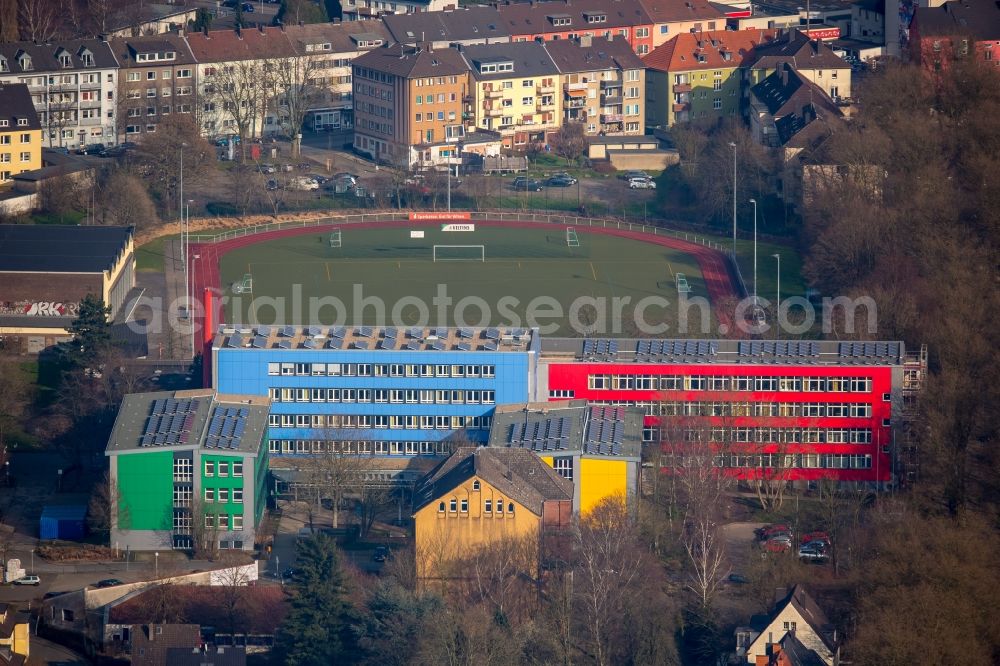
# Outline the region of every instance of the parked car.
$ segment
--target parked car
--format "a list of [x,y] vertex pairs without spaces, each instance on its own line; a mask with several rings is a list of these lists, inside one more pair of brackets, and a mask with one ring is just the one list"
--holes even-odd
[[786,533],[791,534],[791,530],[789,526],[785,524],[772,524],[763,526],[755,530],[755,534],[759,540],[766,540],[770,535],[780,533]]
[[306,163],[298,163],[296,166],[297,169],[303,171],[307,171],[315,168],[316,164]]
[[258,170],[262,173],[267,174],[272,174],[276,172],[275,168],[272,164],[266,163],[262,163],[258,166]]
[[306,191],[311,191],[319,189],[319,184],[310,178],[306,177],[296,177],[289,180],[287,188],[291,190]]
[[777,534],[764,541],[763,546],[764,550],[768,552],[785,552],[791,549],[792,545],[792,540],[790,534]]
[[268,191],[274,191],[280,189],[280,186],[277,180],[273,179],[269,179],[264,187]]
[[98,153],[99,157],[109,158],[124,156],[128,150],[134,150],[137,146],[137,144],[130,142],[122,142],[124,143],[111,147],[107,147]]
[[215,143],[217,147],[228,147],[231,142],[234,145],[239,145],[241,141],[239,135],[231,135],[229,136],[223,136],[218,138]]
[[333,175],[332,179],[336,181],[345,180],[349,180],[353,186],[357,183],[358,176],[347,172],[341,172]]
[[92,144],[88,144],[83,147],[77,149],[75,152],[80,155],[99,155],[106,150],[106,146],[102,143],[96,143]]
[[388,546],[377,546],[373,553],[373,561],[378,562],[384,562],[389,559],[390,553]]
[[124,584],[121,580],[114,578],[105,579],[98,581],[94,586],[98,588],[103,588],[112,587]]
[[736,573],[731,573],[726,579],[728,583],[736,585],[743,585],[749,583],[749,579],[744,576],[744,575]]
[[308,174],[305,176],[315,181],[318,185],[323,185],[330,180],[329,177],[317,174]]
[[619,178],[628,181],[634,178],[644,178],[649,179],[650,177],[645,171],[639,170],[628,170],[621,174],[619,174]]
[[14,585],[27,585],[38,586],[40,583],[40,578],[36,575],[28,575],[12,581]]
[[577,183],[576,179],[565,175],[555,175],[550,177],[546,180],[545,185],[551,187],[569,187]]
[[537,192],[542,190],[543,186],[542,183],[535,179],[520,176],[515,178],[511,185],[512,189],[520,191],[533,191]]
[[246,13],[254,13],[254,7],[251,3],[247,2],[242,2],[241,7],[242,11]]
[[831,540],[827,532],[821,531],[813,531],[803,535],[800,541],[803,545],[811,542],[818,541],[823,542],[829,546],[831,544]]
[[651,179],[647,177],[636,177],[628,180],[628,185],[630,189],[656,189],[656,183]]
[[829,557],[829,549],[825,542],[819,541],[813,541],[801,546],[798,550],[798,557],[802,560],[816,562],[825,562]]

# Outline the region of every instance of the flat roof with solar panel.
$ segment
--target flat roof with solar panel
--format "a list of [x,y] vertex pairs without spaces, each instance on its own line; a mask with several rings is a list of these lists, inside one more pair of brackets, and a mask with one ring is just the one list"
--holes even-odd
[[[524,352],[538,348],[538,335],[535,329],[494,327],[482,328],[410,327],[338,326],[329,327],[313,326],[300,327],[284,325],[280,326],[260,325],[242,328],[223,325],[218,328],[215,344],[215,348],[260,350],[271,349],[293,350],[304,349],[308,350],[329,349],[351,351],[446,351],[469,352]],[[601,341],[600,348],[603,353],[617,353],[618,341]]]
[[905,345],[901,342],[853,342],[790,340],[711,340],[681,339],[549,338],[541,338],[541,355],[543,359],[569,359],[587,362],[707,363],[718,364],[775,364],[828,365],[902,365],[905,358]]
[[122,453],[138,453],[168,448],[189,449],[197,448],[256,454],[260,452],[266,431],[270,400],[263,397],[218,394],[211,390],[191,390],[187,391],[129,394],[123,399],[106,450],[107,455]]
[[488,446],[524,448],[529,449],[543,456],[576,455],[639,459],[641,452],[641,443],[643,411],[634,407],[588,407],[583,400],[498,406],[494,414]]

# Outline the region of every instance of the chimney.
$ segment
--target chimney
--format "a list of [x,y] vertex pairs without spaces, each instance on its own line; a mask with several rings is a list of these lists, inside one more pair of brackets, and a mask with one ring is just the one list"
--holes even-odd
[[788,68],[786,63],[781,69],[781,79],[783,87],[788,85]]

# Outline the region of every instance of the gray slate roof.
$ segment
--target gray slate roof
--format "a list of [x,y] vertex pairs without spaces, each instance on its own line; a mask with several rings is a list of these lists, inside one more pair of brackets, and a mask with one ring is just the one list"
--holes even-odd
[[[38,44],[31,42],[20,42],[0,43],[0,56],[7,58],[9,70],[4,76],[35,72],[91,70],[106,68],[116,68],[118,65],[109,43],[98,39],[78,39],[61,41],[44,44]],[[17,56],[22,52],[28,54],[32,61],[32,69],[25,73],[18,64]],[[84,67],[80,56],[84,48],[94,55],[94,67]],[[58,55],[64,49],[71,57],[72,68],[66,68],[60,63]]]
[[645,65],[622,36],[617,36],[612,39],[594,36],[589,47],[580,45],[580,40],[557,40],[546,42],[545,47],[556,65],[561,73],[585,72],[612,69],[644,69]]
[[444,496],[456,487],[474,477],[478,477],[496,488],[507,497],[540,516],[544,501],[571,501],[573,497],[573,484],[559,475],[535,454],[528,450],[513,448],[462,447],[441,463],[421,481],[416,494],[415,512]]
[[773,69],[780,63],[787,62],[797,69],[801,70],[824,69],[850,69],[850,65],[835,54],[829,46],[822,42],[810,39],[799,30],[791,30],[773,41],[761,44],[753,50],[753,68]]
[[468,68],[460,53],[453,49],[442,49],[430,50],[398,44],[372,50],[354,59],[353,63],[354,67],[366,67],[405,78],[414,78],[463,74],[467,72]]
[[456,42],[484,40],[503,42],[510,40],[510,32],[496,8],[491,6],[472,6],[454,10],[384,15],[383,22],[394,40],[399,43],[412,44],[423,41],[434,42]]
[[9,225],[0,225],[0,271],[66,273],[95,273],[111,269],[125,249],[133,231],[131,227],[63,226],[53,225]]
[[[0,128],[1,132],[11,132],[41,129],[40,121],[34,107],[27,85],[23,84],[0,84],[0,119],[8,120],[7,127]],[[26,119],[28,123],[26,126],[18,126],[19,119]]]
[[[558,74],[558,68],[543,44],[533,41],[498,44],[462,46],[461,51],[469,65],[474,79],[486,81],[537,76],[554,75]],[[479,70],[479,63],[505,62],[513,62],[513,71],[482,74]]]

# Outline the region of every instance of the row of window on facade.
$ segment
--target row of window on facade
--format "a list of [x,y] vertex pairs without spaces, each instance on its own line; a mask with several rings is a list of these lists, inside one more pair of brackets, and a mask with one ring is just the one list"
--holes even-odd
[[747,391],[834,392],[869,393],[872,389],[872,379],[867,377],[844,378],[840,377],[760,376],[673,375],[588,375],[588,388],[595,390],[677,390],[700,391]]
[[[244,493],[242,488],[203,488],[203,499],[205,503],[231,503],[242,504]],[[187,486],[179,485],[174,487],[173,496],[173,502],[175,506],[190,506],[193,498],[193,490],[191,486]]]
[[425,455],[439,456],[450,454],[453,445],[446,441],[363,441],[341,440],[336,441],[293,439],[270,439],[269,444],[269,452],[273,454],[298,455],[307,455],[331,452],[362,455],[404,455],[408,456]]
[[[239,531],[244,529],[244,518],[243,514],[208,513],[204,515],[203,523],[205,528]],[[172,524],[173,532],[185,534],[190,533],[193,527],[193,516],[190,511],[174,510]]]
[[[515,505],[511,502],[507,503],[507,509],[505,513],[504,508],[504,501],[499,499],[494,501],[488,500],[483,501],[483,508],[482,517],[489,517],[493,516],[502,517],[513,517],[515,512]],[[453,514],[468,515],[469,511],[469,500],[465,499],[459,500],[452,498],[447,502],[447,512]],[[440,501],[438,505],[438,513],[442,514],[446,513],[446,501]]]
[[725,443],[731,442],[746,443],[831,444],[870,444],[872,440],[872,430],[867,428],[797,428],[735,427],[681,428],[673,429],[660,426],[646,426],[643,430],[643,442],[670,442],[675,441]]
[[[230,477],[230,471],[233,477],[243,477],[243,461],[218,461],[206,460],[204,463],[204,475],[207,477]],[[175,457],[173,463],[173,472],[175,480],[190,480],[193,475],[193,460],[188,457]]]
[[489,429],[492,421],[491,416],[453,415],[398,415],[376,414],[270,414],[268,426],[279,428],[353,429],[362,428],[391,429],[421,429],[425,430],[436,429],[451,430],[464,428],[474,430]]
[[268,389],[269,396],[273,402],[353,403],[438,404],[495,404],[495,390],[462,390],[402,389],[338,389],[273,387]]
[[491,378],[495,376],[496,365],[418,364],[379,364],[331,363],[286,363],[268,362],[268,375],[299,376],[362,376],[472,378]]
[[[637,407],[643,410],[645,416],[705,416],[724,417],[728,416],[749,417],[813,417],[817,416],[866,418],[872,416],[872,405],[868,403],[813,403],[729,401],[725,402],[701,401],[590,401],[591,405],[608,406],[626,406]],[[571,398],[573,391],[551,392],[549,398]],[[885,394],[884,399],[887,403],[890,399],[890,394]],[[554,392],[562,395],[551,395]]]
[[[768,468],[791,469],[872,469],[872,456],[868,454],[766,454],[725,454],[713,456],[711,463],[714,468]],[[678,455],[662,455],[659,462],[662,469],[680,469],[703,464],[702,457]]]
[[[143,72],[133,71],[128,71],[126,77],[126,82],[136,82],[144,80],[150,81],[158,78],[156,71],[146,71],[143,78]],[[163,80],[169,80],[172,78],[192,78],[192,69],[178,69],[175,76],[170,69],[161,70],[159,78]]]

